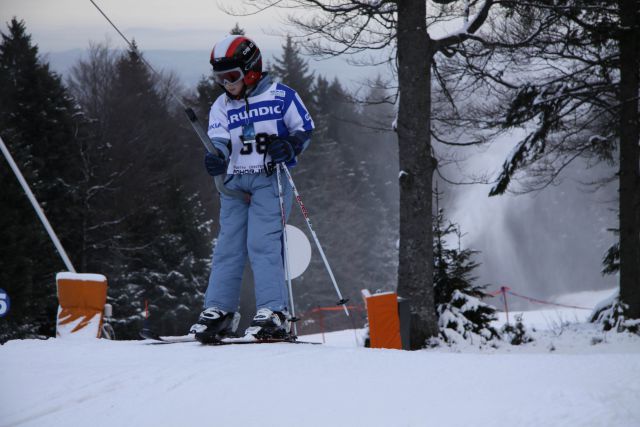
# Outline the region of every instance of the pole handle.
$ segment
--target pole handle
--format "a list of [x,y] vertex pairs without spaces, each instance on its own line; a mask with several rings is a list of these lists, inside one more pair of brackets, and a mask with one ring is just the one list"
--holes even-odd
[[[184,111],[192,126],[205,148],[210,153],[214,153],[222,157],[223,155],[213,144],[202,128],[194,111],[191,107],[187,107]],[[247,201],[251,198],[249,195],[243,192],[231,190],[227,189],[224,183],[224,175],[219,175],[214,177],[214,182],[218,191],[222,194],[235,198]]]

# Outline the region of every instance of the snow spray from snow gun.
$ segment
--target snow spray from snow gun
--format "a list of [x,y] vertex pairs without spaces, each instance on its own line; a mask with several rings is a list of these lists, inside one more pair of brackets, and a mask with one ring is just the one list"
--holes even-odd
[[[191,125],[208,152],[223,156],[215,147],[201,126],[195,113],[192,108],[186,106],[182,100],[172,90],[170,94],[181,106],[184,110],[187,117]],[[214,179],[216,187],[219,192],[228,196],[241,199],[248,202],[250,199],[250,195],[239,191],[228,190],[224,184],[224,175],[217,175]],[[133,51],[138,52],[137,47],[130,42],[127,38],[111,20],[93,0],[89,0],[100,13],[109,23]],[[148,61],[141,55],[139,57],[152,73],[159,77],[161,76]]]

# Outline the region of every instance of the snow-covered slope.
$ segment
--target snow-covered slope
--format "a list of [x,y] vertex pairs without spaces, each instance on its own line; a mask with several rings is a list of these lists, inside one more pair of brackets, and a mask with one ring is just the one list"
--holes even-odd
[[281,344],[205,347],[198,344],[148,345],[139,342],[67,341],[50,339],[46,341],[16,341],[7,343],[0,351],[0,365],[3,371],[0,426],[314,426],[436,426],[640,426],[640,343],[618,343],[618,351],[586,354],[555,354],[544,350],[536,354],[503,354],[453,353],[441,350],[413,352],[342,347]]
[[[603,333],[586,324],[569,324],[571,318],[536,326],[534,343],[517,347],[501,342],[495,347],[479,349],[474,345],[410,352],[359,348],[353,330],[325,334],[326,345],[267,344],[208,347],[193,343],[151,345],[136,341],[125,342],[65,340],[61,339],[12,341],[0,347],[1,386],[0,397],[0,426],[157,426],[510,426],[640,426],[640,338],[626,334]],[[540,318],[540,314],[525,313],[523,318]],[[320,341],[321,335],[305,338]]]

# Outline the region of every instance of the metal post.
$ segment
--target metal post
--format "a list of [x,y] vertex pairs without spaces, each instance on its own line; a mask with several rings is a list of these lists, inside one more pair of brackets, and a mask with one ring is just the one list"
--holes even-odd
[[501,289],[500,289],[503,296],[503,297],[505,308],[506,317],[507,325],[509,324],[509,315],[507,299],[506,293],[507,293],[508,288],[504,286],[502,286]]
[[54,244],[66,267],[69,271],[75,273],[76,271],[71,262],[67,254],[37,201],[21,172],[0,136],[0,148],[17,178],[38,216]]

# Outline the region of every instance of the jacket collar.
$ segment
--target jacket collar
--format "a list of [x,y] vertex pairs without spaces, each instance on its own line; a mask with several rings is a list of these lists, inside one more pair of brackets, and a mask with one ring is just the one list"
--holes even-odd
[[252,89],[247,92],[246,96],[249,97],[253,96],[257,96],[267,91],[267,90],[272,84],[272,79],[268,72],[264,72],[262,77],[256,85]]

